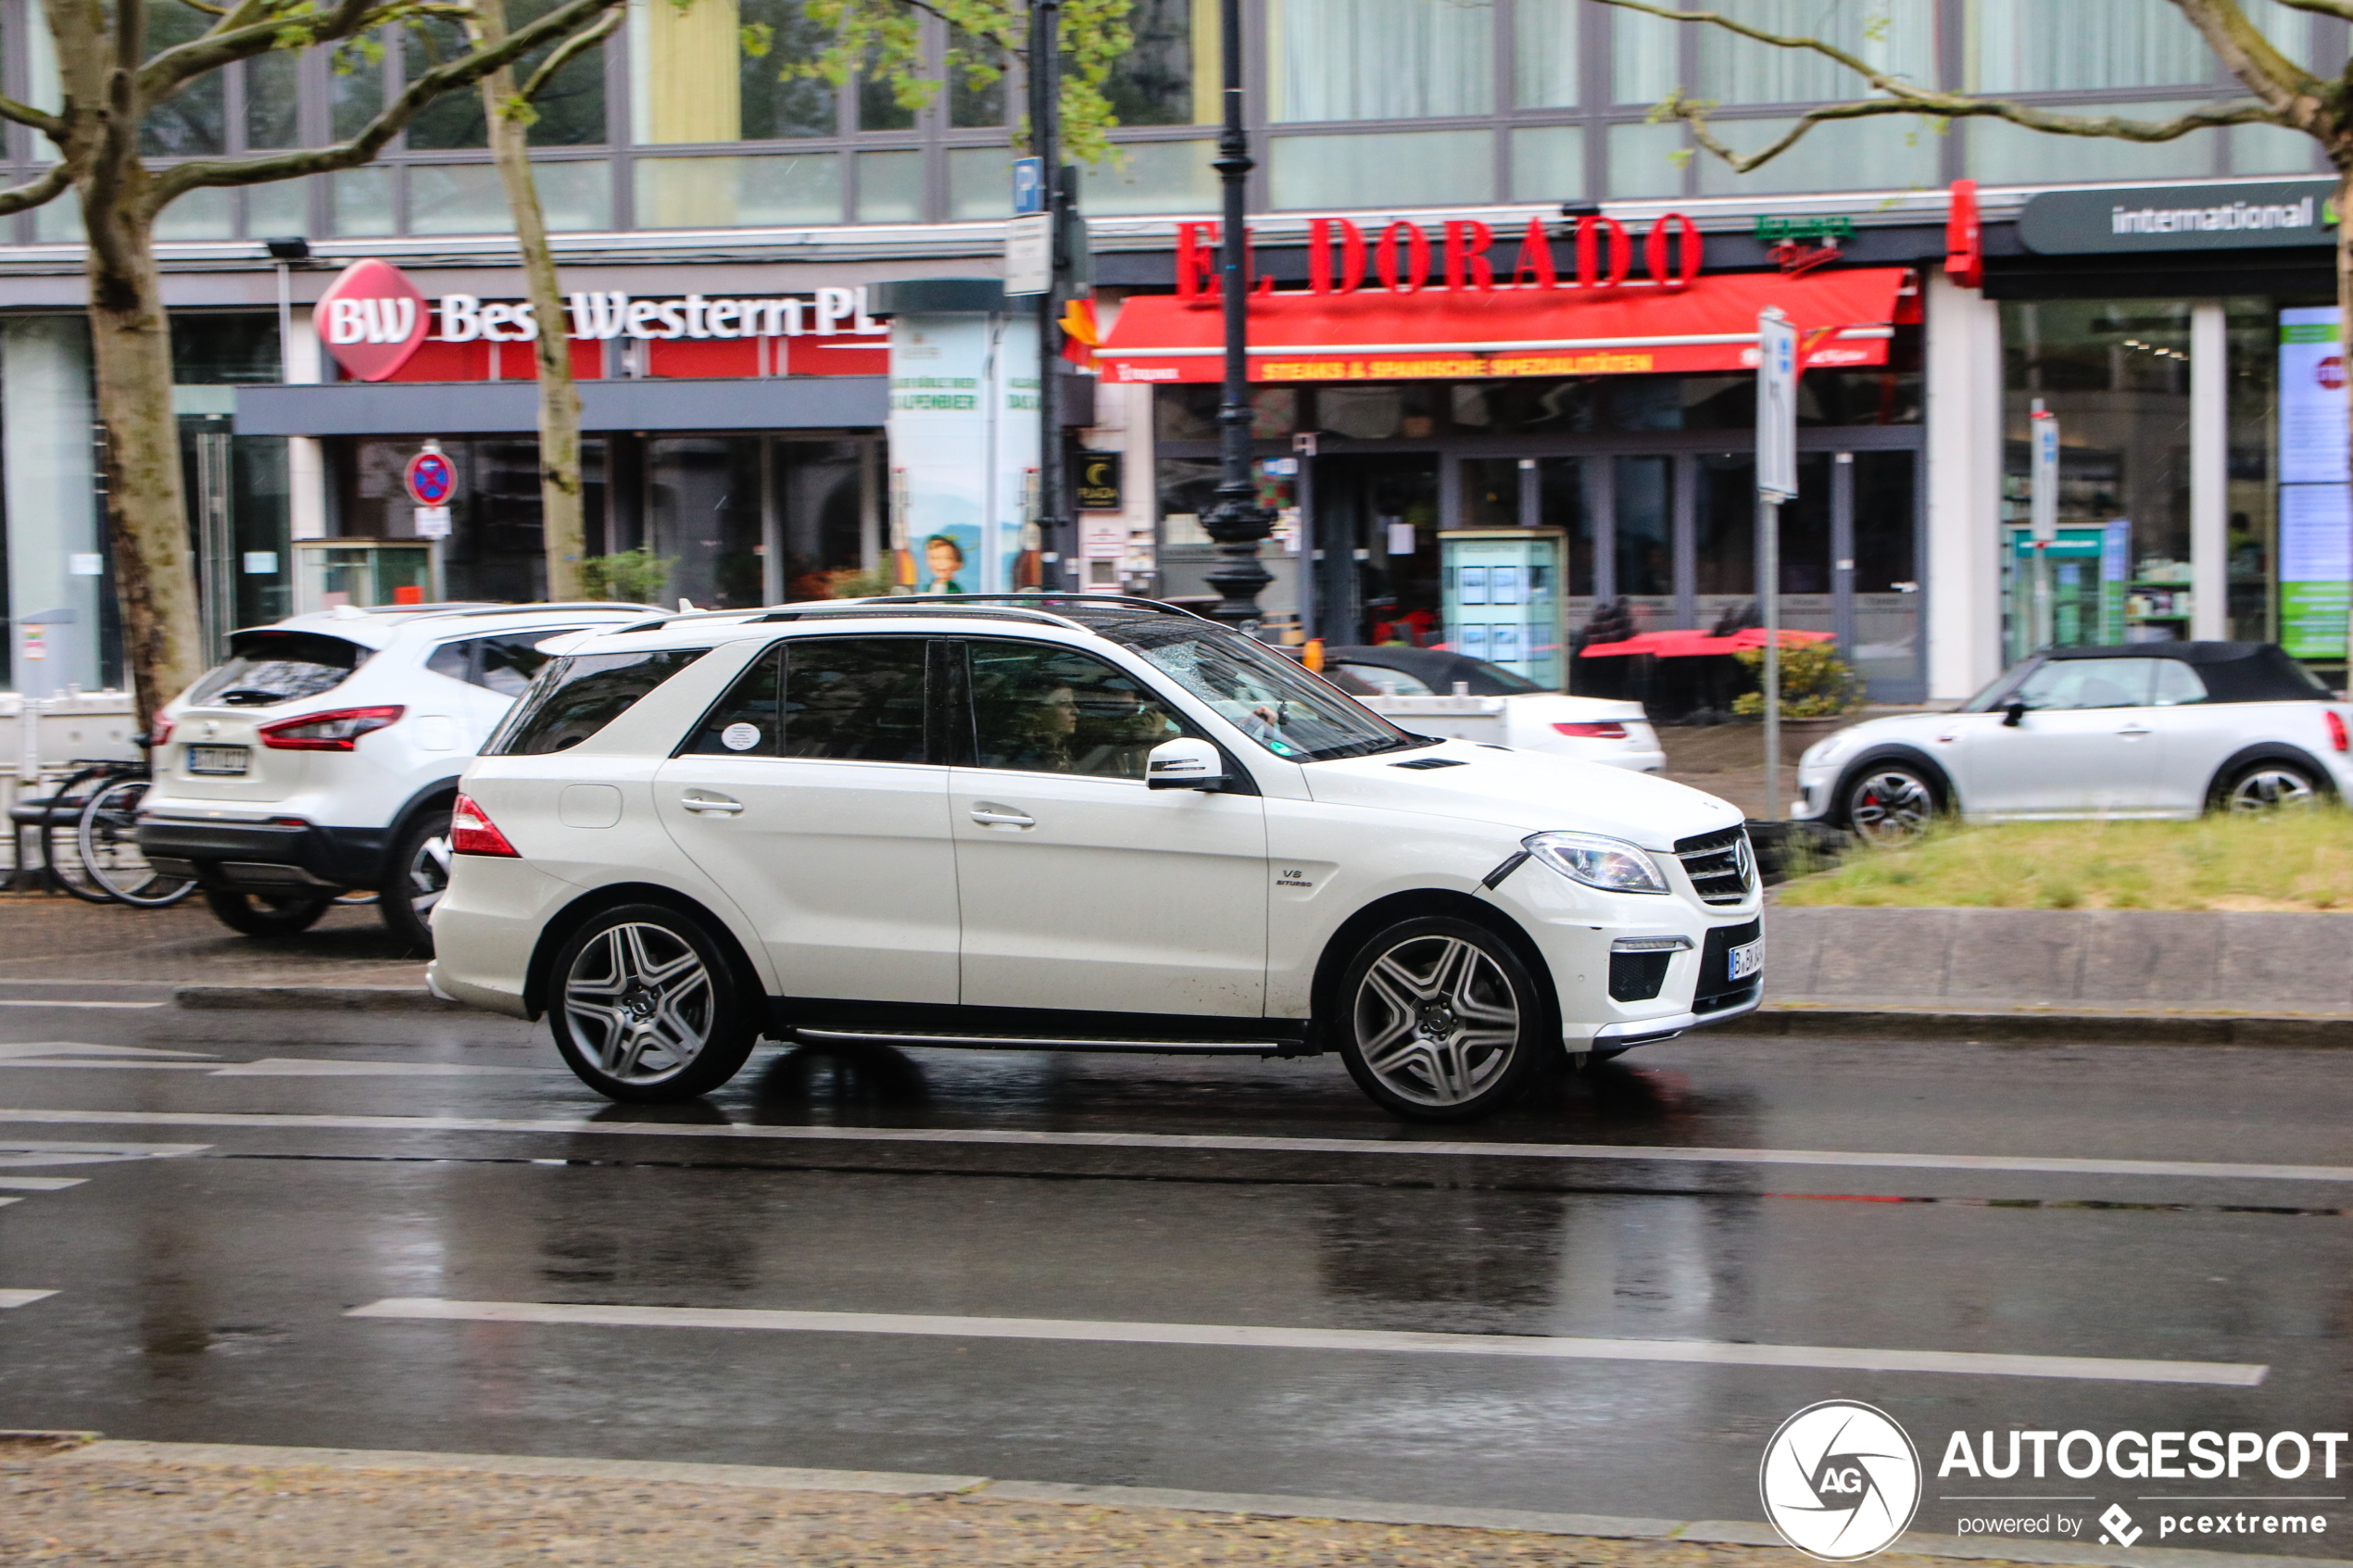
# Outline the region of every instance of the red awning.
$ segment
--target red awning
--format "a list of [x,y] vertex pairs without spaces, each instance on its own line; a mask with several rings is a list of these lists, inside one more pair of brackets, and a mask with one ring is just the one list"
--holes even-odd
[[[1796,322],[1808,368],[1881,365],[1909,274],[1905,269],[1856,269],[1793,277],[1776,272],[1703,275],[1679,290],[1631,281],[1611,289],[1498,285],[1491,290],[1428,288],[1406,294],[1373,286],[1345,295],[1287,290],[1252,295],[1248,308],[1252,380],[1264,382],[1574,376],[1753,370],[1756,319],[1763,307],[1778,306]],[[1128,298],[1097,358],[1108,379],[1127,383],[1215,382],[1222,379],[1222,310],[1218,299],[1141,295]]]
[[[1747,628],[1721,637],[1695,629],[1642,633],[1618,642],[1588,646],[1579,657],[1588,658],[1645,655],[1665,658],[1726,655],[1764,648],[1767,639],[1762,628]],[[1783,648],[1835,640],[1833,633],[1783,629],[1779,635]]]

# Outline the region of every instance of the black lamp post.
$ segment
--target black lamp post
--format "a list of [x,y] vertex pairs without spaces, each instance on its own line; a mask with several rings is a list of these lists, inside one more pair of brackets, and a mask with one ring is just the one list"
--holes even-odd
[[1059,0],[1031,0],[1029,14],[1028,81],[1031,154],[1039,159],[1049,226],[1050,283],[1038,298],[1039,453],[1038,523],[1041,552],[1057,558],[1054,565],[1041,567],[1042,586],[1052,590],[1063,585],[1050,579],[1070,570],[1066,560],[1071,552],[1065,497],[1067,477],[1057,361],[1060,358],[1059,307],[1064,296],[1071,258],[1065,254],[1064,210],[1068,194],[1059,157]]
[[1220,477],[1213,507],[1202,523],[1215,543],[1220,559],[1205,577],[1222,597],[1211,614],[1240,631],[1254,632],[1260,617],[1256,596],[1273,578],[1258,558],[1258,545],[1273,533],[1273,513],[1256,504],[1257,492],[1251,471],[1252,413],[1248,394],[1247,315],[1249,280],[1245,261],[1246,179],[1252,167],[1243,117],[1242,9],[1239,0],[1222,0],[1220,12],[1224,122],[1214,166],[1220,174],[1224,199],[1219,272],[1224,315],[1224,387],[1219,414]]

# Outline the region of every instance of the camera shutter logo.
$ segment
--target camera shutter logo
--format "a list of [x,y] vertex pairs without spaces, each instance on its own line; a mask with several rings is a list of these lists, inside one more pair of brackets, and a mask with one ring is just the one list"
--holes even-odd
[[1760,1495],[1769,1521],[1791,1547],[1820,1562],[1849,1562],[1870,1557],[1893,1545],[1911,1524],[1920,1498],[1922,1470],[1918,1452],[1899,1424],[1876,1408],[1852,1401],[1828,1400],[1808,1407],[1787,1419],[1767,1445],[1760,1471]]

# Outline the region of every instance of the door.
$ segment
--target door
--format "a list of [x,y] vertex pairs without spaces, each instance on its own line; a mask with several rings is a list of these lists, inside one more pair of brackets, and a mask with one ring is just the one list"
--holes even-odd
[[958,1000],[958,913],[955,850],[949,829],[946,769],[931,760],[926,708],[927,640],[916,637],[820,637],[785,641],[754,662],[681,752],[656,774],[655,798],[661,820],[684,852],[734,899],[757,930],[789,997],[846,1000],[949,1003]]
[[1319,559],[1323,635],[1335,646],[1395,641],[1424,646],[1446,640],[1440,615],[1439,546],[1439,458],[1433,455],[1348,456],[1316,458],[1314,482],[1317,510],[1313,542]]
[[949,796],[963,914],[962,998],[968,1005],[1232,1017],[1258,1017],[1264,1009],[1267,874],[1264,809],[1257,796],[1146,788],[1144,757],[1159,742],[1190,732],[1138,678],[1078,649],[1012,640],[973,640],[956,721],[971,724],[969,764],[951,770]]
[[2157,803],[2164,736],[2152,696],[2157,660],[2129,658],[2049,660],[2033,671],[2012,695],[2028,709],[2019,726],[2007,725],[2001,713],[1965,715],[1957,758],[1963,806],[1973,814],[2050,815],[2153,809]]

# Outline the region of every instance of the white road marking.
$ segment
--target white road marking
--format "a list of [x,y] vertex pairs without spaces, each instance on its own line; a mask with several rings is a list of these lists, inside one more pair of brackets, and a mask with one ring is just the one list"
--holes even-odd
[[64,1041],[0,1043],[0,1062],[26,1059],[92,1058],[120,1060],[143,1065],[170,1059],[204,1061],[218,1060],[208,1053]]
[[561,1073],[563,1069],[532,1068],[434,1062],[303,1059],[264,1059],[213,1068],[210,1075],[233,1077],[271,1076],[323,1077],[398,1076],[544,1075]]
[[86,1164],[182,1157],[211,1148],[209,1144],[132,1144],[0,1140],[0,1167],[24,1167]]
[[43,1192],[57,1191],[85,1184],[88,1178],[11,1176],[0,1175],[0,1190]]
[[13,1205],[23,1200],[14,1197],[0,1197],[0,1206]]
[[53,1000],[35,998],[0,998],[0,1007],[56,1009],[100,1009],[140,1010],[162,1008],[171,1004],[163,1001],[67,1000]]
[[863,1334],[1212,1347],[1287,1348],[1922,1373],[2245,1386],[2260,1385],[2269,1368],[2258,1364],[1780,1345],[1688,1340],[1547,1336],[941,1315],[386,1298],[349,1311],[351,1317],[635,1327],[663,1327]]
[[1392,1139],[1063,1132],[998,1129],[925,1129],[603,1122],[577,1119],[507,1119],[477,1117],[0,1109],[0,1122],[67,1125],[131,1125],[289,1130],[346,1130],[398,1133],[459,1132],[830,1142],[1126,1148],[1174,1151],[1337,1154],[1402,1158],[1497,1158],[1746,1165],[1815,1166],[2342,1183],[2353,1184],[2353,1166],[2268,1164],[2064,1157],[1945,1154],[1667,1146],[1453,1142]]
[[0,1310],[19,1308],[57,1294],[56,1290],[15,1289],[0,1289]]

